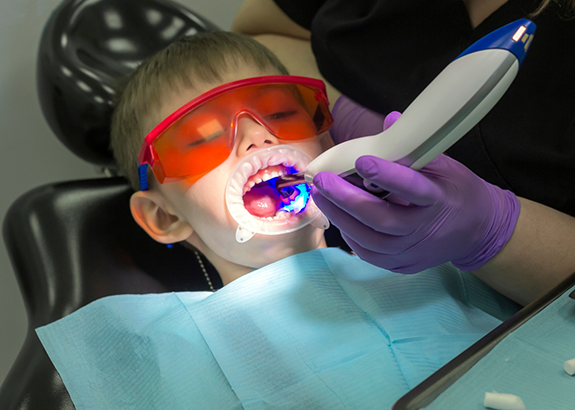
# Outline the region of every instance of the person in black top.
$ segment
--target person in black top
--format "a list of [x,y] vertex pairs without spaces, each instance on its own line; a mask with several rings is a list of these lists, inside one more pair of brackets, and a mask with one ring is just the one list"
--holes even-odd
[[449,0],[420,1],[394,0],[327,0],[323,1],[295,0],[247,0],[234,22],[234,30],[253,35],[273,50],[287,65],[291,73],[325,78],[332,85],[330,98],[334,101],[340,92],[368,109],[384,115],[394,110],[402,111],[446,65],[468,46],[491,31],[520,18],[529,17],[538,25],[534,41],[517,78],[499,103],[482,121],[447,152],[450,157],[462,163],[482,179],[503,189],[512,191],[520,200],[521,210],[515,231],[501,251],[475,273],[497,290],[518,288],[518,300],[526,288],[534,296],[575,270],[575,188],[575,75],[575,19],[569,19],[570,7],[566,2],[549,2],[543,10],[534,15],[540,1],[514,0],[465,1]]
[[[348,97],[371,110],[384,114],[394,111],[403,111],[439,73],[446,66],[467,47],[488,33],[517,19],[528,17],[536,5],[532,0],[518,0],[505,3],[474,29],[471,24],[463,1],[436,0],[423,2],[411,0],[357,1],[335,0],[318,1],[276,0],[278,4],[295,22],[312,31],[311,43],[321,74],[336,88]],[[575,178],[564,178],[575,173],[575,19],[565,20],[557,3],[552,3],[539,15],[532,18],[537,26],[535,37],[525,61],[516,79],[502,99],[484,120],[447,152],[449,156],[463,163],[480,177],[503,188],[571,215],[575,215]]]

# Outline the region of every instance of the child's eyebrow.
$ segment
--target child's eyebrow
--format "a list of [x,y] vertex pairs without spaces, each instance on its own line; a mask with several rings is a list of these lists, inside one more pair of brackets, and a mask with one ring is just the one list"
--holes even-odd
[[207,108],[205,104],[202,104],[202,105],[194,107],[194,108],[186,113],[185,116],[197,114],[209,113],[213,110]]
[[[298,90],[293,90],[284,86],[279,86],[276,84],[270,84],[268,85],[262,86],[255,88],[249,93],[249,98],[243,101],[248,102],[253,97],[260,97],[271,93],[278,92],[284,95],[297,98],[294,92]],[[189,115],[210,114],[214,112],[214,107],[204,103],[194,108],[182,116],[185,117]],[[238,107],[234,108],[231,107],[238,104],[233,98],[229,100],[227,104],[218,107],[217,111],[221,112],[232,111]],[[221,98],[225,101],[225,94],[221,95],[214,98]]]
[[262,86],[255,88],[251,94],[252,95],[258,96],[268,94],[272,92],[280,92],[284,94],[290,95],[292,94],[289,88],[288,88],[284,85],[285,86],[280,86],[276,84],[271,84],[263,86]]

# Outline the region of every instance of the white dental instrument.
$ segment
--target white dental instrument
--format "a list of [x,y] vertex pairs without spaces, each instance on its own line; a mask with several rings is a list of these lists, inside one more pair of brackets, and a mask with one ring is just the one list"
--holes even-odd
[[[380,134],[358,138],[344,142],[326,151],[313,160],[303,172],[282,176],[277,180],[276,187],[281,193],[284,187],[305,183],[312,184],[314,176],[321,171],[331,171],[364,190],[372,191],[365,187],[363,179],[355,172],[355,160],[364,155],[372,155],[402,164],[416,170],[420,169],[450,147],[482,119],[500,99],[514,79],[532,41],[536,25],[528,19],[521,19],[507,25],[483,37],[464,51],[439,74],[410,105],[392,126]],[[380,197],[385,197],[388,192],[371,192]]]

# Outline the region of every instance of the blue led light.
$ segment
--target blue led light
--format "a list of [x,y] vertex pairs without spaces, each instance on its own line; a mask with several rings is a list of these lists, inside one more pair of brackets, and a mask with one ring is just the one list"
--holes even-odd
[[[305,208],[308,202],[310,194],[310,187],[306,184],[301,184],[290,187],[299,193],[287,204],[285,204],[279,209],[288,212],[292,212],[299,213],[306,209]],[[294,167],[290,167],[286,169],[288,174],[292,174],[298,172]],[[274,183],[275,185],[275,178]]]
[[310,187],[306,184],[301,184],[291,187],[299,193],[287,204],[285,204],[279,209],[288,212],[293,212],[297,213],[302,212],[305,208],[308,202],[310,194]]
[[[282,188],[286,197],[282,197],[282,194],[278,192],[282,203],[277,210],[289,213],[300,213],[305,210],[311,194],[310,187],[304,183],[284,188]],[[275,187],[278,177],[274,177],[266,181],[268,185]],[[288,173],[294,173],[297,171],[292,167],[287,169]],[[290,194],[288,199],[286,192]],[[292,191],[286,191],[291,188]]]

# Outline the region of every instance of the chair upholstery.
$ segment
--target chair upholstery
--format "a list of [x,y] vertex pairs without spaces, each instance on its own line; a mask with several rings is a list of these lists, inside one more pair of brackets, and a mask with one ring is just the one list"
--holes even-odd
[[144,60],[179,38],[199,32],[219,30],[215,25],[193,12],[170,0],[64,0],[48,21],[41,36],[37,60],[37,90],[43,114],[54,133],[71,151],[88,162],[109,168],[115,167],[109,144],[110,119],[115,94],[122,86],[125,77]]

